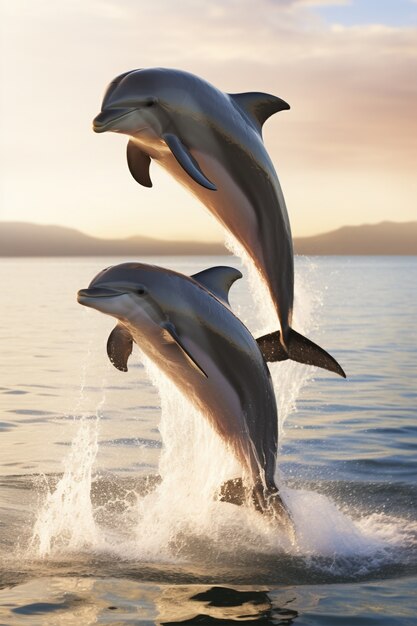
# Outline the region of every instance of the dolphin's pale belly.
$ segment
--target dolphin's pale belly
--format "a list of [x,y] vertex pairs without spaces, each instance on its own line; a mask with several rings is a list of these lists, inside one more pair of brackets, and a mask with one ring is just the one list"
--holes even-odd
[[129,329],[134,340],[140,348],[168,377],[180,390],[204,415],[214,429],[222,439],[233,451],[245,472],[249,474],[256,483],[259,472],[260,462],[253,448],[247,425],[245,410],[252,410],[257,407],[247,407],[243,406],[238,392],[224,374],[221,369],[208,352],[199,347],[197,343],[188,338],[183,342],[207,374],[207,378],[194,368],[190,364],[176,344],[164,341],[161,336],[157,336],[157,332],[146,340],[143,335],[130,326]]
[[193,181],[190,177],[179,165],[174,157],[169,152],[159,160],[160,164],[195,195],[227,230],[233,233],[239,241],[243,243],[250,253],[259,268],[262,264],[263,254],[257,234],[259,229],[256,211],[250,202],[228,172],[217,159],[193,149],[192,154],[199,163],[209,179],[215,181],[218,190],[214,192],[206,189]]
[[195,159],[202,163],[202,167],[208,174],[209,178],[215,181],[218,190],[214,193],[199,186],[198,194],[215,217],[229,230],[235,234],[239,233],[241,239],[249,244],[256,252],[257,258],[262,253],[256,236],[259,228],[256,209],[245,195],[227,170],[217,159],[208,155],[195,151]]
[[[268,286],[282,328],[286,328],[290,322],[293,302],[293,256],[291,234],[282,193],[278,183],[278,189],[264,176],[258,179],[263,182],[258,189],[253,189],[250,198],[236,182],[231,173],[219,160],[212,156],[196,150],[191,150],[192,154],[208,178],[216,184],[217,191],[208,190],[195,182],[182,168],[170,152],[164,152],[157,161],[197,197],[216,218],[240,243],[246,251]],[[281,211],[281,204],[284,208],[284,215]]]

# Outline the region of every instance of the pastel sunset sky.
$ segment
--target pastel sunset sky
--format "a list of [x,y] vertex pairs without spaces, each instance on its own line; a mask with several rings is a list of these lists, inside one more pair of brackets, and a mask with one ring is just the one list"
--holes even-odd
[[70,226],[100,237],[115,237],[139,234],[164,238],[221,240],[221,229],[200,203],[156,165],[151,166],[153,189],[140,188],[128,171],[125,155],[127,138],[110,133],[95,135],[90,122],[99,111],[103,92],[110,79],[131,68],[159,66],[181,68],[200,75],[227,92],[264,91],[278,95],[291,104],[291,110],[274,115],[264,126],[264,140],[274,162],[285,194],[294,236],[302,236],[327,231],[346,224],[374,223],[384,220],[404,221],[417,220],[417,0],[96,0],[2,0],[1,179],[0,219]]

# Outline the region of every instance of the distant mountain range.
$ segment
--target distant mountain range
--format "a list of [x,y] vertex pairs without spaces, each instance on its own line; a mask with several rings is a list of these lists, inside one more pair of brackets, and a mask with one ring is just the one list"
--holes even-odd
[[400,223],[384,221],[378,224],[367,224],[356,226],[345,226],[333,231],[319,235],[309,237],[295,238],[294,243],[296,253],[304,255],[417,255],[417,222]]
[[[139,236],[135,236],[124,239],[101,239],[84,234],[77,230],[65,227],[18,222],[0,222],[0,256],[5,257],[36,256],[128,256],[133,257],[151,255],[208,255],[225,254],[227,251],[221,243],[207,243],[196,241],[166,241]],[[330,232],[319,235],[294,239],[295,253],[305,255],[417,255],[417,221],[405,223],[384,222],[372,225],[346,226]]]
[[208,243],[188,241],[170,241],[160,240],[139,236],[134,236],[124,239],[103,239],[90,236],[75,229],[52,225],[42,225],[18,222],[0,222],[0,256],[128,256],[165,255],[204,255],[225,254],[225,247],[220,243]]

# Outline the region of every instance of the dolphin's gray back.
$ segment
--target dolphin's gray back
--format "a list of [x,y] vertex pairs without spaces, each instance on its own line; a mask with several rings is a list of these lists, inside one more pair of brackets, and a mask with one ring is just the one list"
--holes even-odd
[[[192,100],[184,102],[184,109],[178,108],[175,113],[175,126],[172,130],[178,133],[185,142],[206,176],[218,188],[214,192],[203,187],[187,175],[170,152],[166,152],[159,160],[163,166],[205,204],[226,229],[230,231],[246,250],[266,282],[276,309],[284,335],[291,323],[293,303],[293,285],[294,277],[292,235],[285,201],[275,169],[263,143],[259,130],[254,127],[231,97],[201,79],[195,78]],[[193,114],[189,114],[192,103]]]
[[269,371],[256,342],[248,330],[233,313],[222,305],[213,304],[213,297],[200,289],[195,291],[196,299],[193,304],[198,317],[195,329],[199,333],[199,320],[210,305],[212,324],[209,329],[204,327],[207,334],[206,341],[207,351],[218,365],[222,375],[231,385],[239,398],[251,440],[254,444],[261,467],[265,469],[267,483],[272,485],[274,478],[278,435],[277,428],[278,420],[275,396]]

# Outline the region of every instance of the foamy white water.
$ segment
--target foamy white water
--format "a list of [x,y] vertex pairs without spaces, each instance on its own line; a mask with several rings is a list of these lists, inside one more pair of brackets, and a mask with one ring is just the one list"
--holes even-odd
[[78,429],[72,442],[70,451],[63,461],[64,473],[53,491],[48,492],[37,517],[33,531],[32,546],[40,557],[69,552],[76,552],[96,547],[99,534],[99,529],[95,523],[91,495],[92,474],[98,448],[97,436],[98,418],[93,422],[81,418]]

